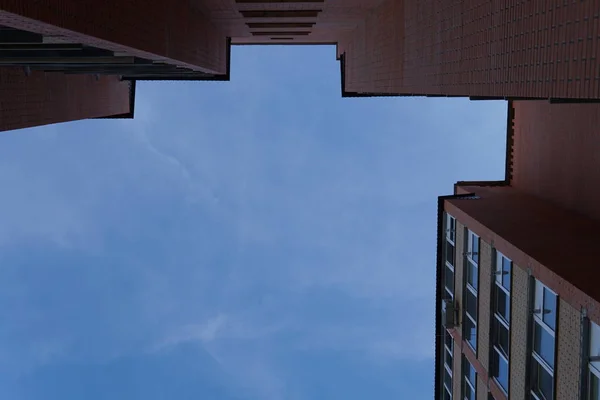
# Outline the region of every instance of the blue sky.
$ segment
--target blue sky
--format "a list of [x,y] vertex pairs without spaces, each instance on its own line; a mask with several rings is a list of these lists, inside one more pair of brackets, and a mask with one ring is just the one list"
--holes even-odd
[[232,49],[232,82],[138,83],[136,119],[81,121],[0,134],[0,314],[0,399],[179,399],[262,400],[431,398],[433,391],[433,340],[436,196],[450,193],[455,180],[503,179],[506,106],[504,102],[472,102],[462,99],[395,98],[341,99],[339,69],[333,47],[241,47]]

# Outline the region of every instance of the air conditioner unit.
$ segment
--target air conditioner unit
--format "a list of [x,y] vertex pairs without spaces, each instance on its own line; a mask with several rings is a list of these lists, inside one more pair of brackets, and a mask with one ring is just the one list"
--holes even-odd
[[456,316],[457,312],[454,301],[451,299],[446,299],[442,301],[442,323],[446,329],[453,329],[456,325]]

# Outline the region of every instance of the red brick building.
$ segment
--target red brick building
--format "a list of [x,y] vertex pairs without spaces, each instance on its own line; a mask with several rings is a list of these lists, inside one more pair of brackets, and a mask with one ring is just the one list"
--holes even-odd
[[554,105],[544,101],[509,101],[508,119],[506,180],[498,182],[457,182],[453,195],[440,197],[438,201],[438,236],[436,330],[436,399],[506,399],[510,398],[547,400],[578,399],[599,399],[600,392],[600,271],[595,264],[600,257],[600,155],[600,104],[570,104]]
[[88,0],[0,0],[0,94],[1,130],[83,118],[133,116],[135,81],[149,79],[227,80],[229,76],[229,53],[231,44],[335,44],[341,65],[343,96],[401,95],[406,96],[467,96],[477,99],[542,99],[557,102],[597,101],[600,97],[600,63],[597,59],[600,47],[600,0],[494,0],[482,1],[454,0],[162,0],[106,0],[101,2]]

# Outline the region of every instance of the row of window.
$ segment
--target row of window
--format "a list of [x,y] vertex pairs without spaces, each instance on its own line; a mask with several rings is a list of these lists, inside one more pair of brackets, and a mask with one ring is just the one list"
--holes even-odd
[[[530,394],[532,400],[553,400],[555,383],[555,358],[558,297],[554,292],[536,280],[534,286],[534,298],[532,324]],[[492,293],[492,315],[490,336],[491,344],[489,374],[508,397],[509,390],[510,352],[511,293],[512,261],[499,252],[496,252]],[[466,277],[465,282],[463,316],[463,337],[472,349],[477,352],[479,255],[480,238],[473,232],[466,229],[465,264]],[[589,362],[587,362],[585,382],[587,400],[600,400],[600,327],[589,321],[588,326],[589,339],[587,343],[589,350]],[[448,298],[454,299],[454,272],[456,253],[456,220],[447,213],[446,222],[445,290]],[[446,331],[444,364],[446,373],[444,380],[444,399],[452,399],[452,371],[453,339]],[[463,375],[462,379],[463,395],[465,400],[475,399],[476,374],[471,364],[463,358]]]

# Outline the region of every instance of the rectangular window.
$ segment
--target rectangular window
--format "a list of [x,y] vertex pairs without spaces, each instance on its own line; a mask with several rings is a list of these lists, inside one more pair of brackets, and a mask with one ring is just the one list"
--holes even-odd
[[491,335],[493,342],[493,349],[490,368],[492,376],[506,394],[508,394],[509,382],[509,375],[510,317],[510,301],[511,279],[512,261],[499,252],[496,252],[495,269],[495,277],[494,284],[492,288],[493,294],[493,302],[492,306],[494,313],[492,321],[492,330]]
[[478,283],[478,269],[477,258],[473,259],[473,250],[479,248],[479,239],[471,230],[466,230],[467,243],[466,270],[466,279],[464,315],[464,336],[466,340],[475,351],[477,348],[477,329],[478,307],[478,297],[477,293]]
[[453,361],[454,341],[447,329],[444,333],[444,353],[443,357],[444,365],[444,374],[443,394],[443,399],[452,400],[452,373]]
[[447,240],[453,244],[455,244],[456,230],[456,219],[449,214],[446,214],[446,236]]
[[600,400],[600,326],[590,320],[589,325],[589,339],[588,385],[587,383],[588,396],[585,400]]
[[474,368],[468,360],[463,356],[463,391],[465,400],[476,400],[476,390],[477,374]]
[[531,393],[533,398],[541,400],[552,400],[554,395],[554,372],[555,350],[555,335],[557,303],[558,302],[557,295],[540,282],[536,280],[534,290],[533,330],[532,335],[533,349],[532,354]]
[[445,218],[446,238],[444,247],[445,267],[444,271],[445,275],[444,277],[446,296],[452,300],[454,297],[454,276],[455,254],[455,232],[456,220],[450,215],[445,213]]
[[456,265],[455,264],[455,248],[454,244],[447,240],[446,241],[445,251],[446,259],[446,263],[452,266]]
[[467,245],[467,257],[477,265],[479,260],[479,237],[473,232],[469,230],[467,237],[468,238]]
[[464,319],[464,332],[465,338],[471,347],[476,351],[477,341],[477,326],[475,322],[467,314],[467,318]]
[[444,271],[444,280],[445,290],[448,298],[452,299],[454,296],[454,271],[450,266],[446,265]]

